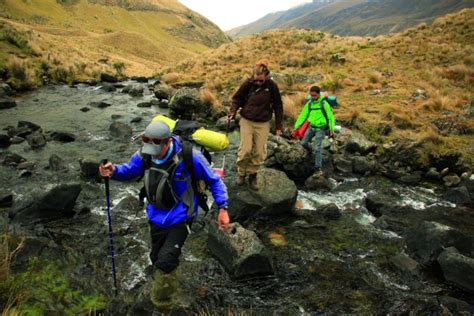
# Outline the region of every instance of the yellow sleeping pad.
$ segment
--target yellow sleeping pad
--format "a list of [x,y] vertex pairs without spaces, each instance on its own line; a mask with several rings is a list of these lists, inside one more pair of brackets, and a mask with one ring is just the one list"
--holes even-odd
[[[226,135],[221,133],[205,129],[206,128],[200,128],[194,132],[191,136],[194,141],[198,144],[208,148],[209,149],[215,151],[221,151],[226,149],[229,145],[229,141]],[[165,122],[172,131],[176,125],[176,121],[167,117],[163,115],[156,115],[151,121],[157,121],[157,120]]]

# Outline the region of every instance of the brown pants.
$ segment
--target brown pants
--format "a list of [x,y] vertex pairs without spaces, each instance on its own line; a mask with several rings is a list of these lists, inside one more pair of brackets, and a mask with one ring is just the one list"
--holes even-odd
[[236,162],[239,175],[244,176],[257,173],[261,165],[266,158],[267,152],[267,141],[270,128],[270,122],[253,122],[242,117],[240,121],[240,144],[237,155],[237,162]]

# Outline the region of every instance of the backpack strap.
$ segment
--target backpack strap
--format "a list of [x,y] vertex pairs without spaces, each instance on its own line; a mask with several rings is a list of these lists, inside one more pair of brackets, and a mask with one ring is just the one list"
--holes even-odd
[[323,100],[321,100],[320,105],[321,110],[324,117],[326,121],[326,125],[329,129],[329,122],[327,114],[325,109],[324,104],[326,102],[323,98]]
[[[204,217],[209,211],[209,207],[207,204],[207,198],[208,200],[207,194],[199,190],[198,182],[195,171],[193,160],[193,145],[190,141],[182,140],[182,157],[184,164],[185,168],[190,174],[191,178],[191,182],[194,193],[197,197],[198,206],[202,208],[205,212]],[[194,209],[188,209],[188,216],[190,217],[194,214]]]

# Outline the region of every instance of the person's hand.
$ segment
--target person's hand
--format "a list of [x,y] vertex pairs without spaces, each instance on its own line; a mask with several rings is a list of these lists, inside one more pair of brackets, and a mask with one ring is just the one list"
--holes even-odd
[[227,118],[227,123],[230,123],[234,118],[234,114],[230,113],[228,113]]
[[227,210],[223,208],[220,208],[218,212],[218,214],[217,223],[220,230],[227,230],[229,226],[229,216]]
[[281,134],[281,129],[277,129],[276,128],[275,133],[276,136],[280,136]]
[[114,171],[114,166],[112,163],[108,162],[107,163],[99,165],[99,172],[102,177],[111,177]]

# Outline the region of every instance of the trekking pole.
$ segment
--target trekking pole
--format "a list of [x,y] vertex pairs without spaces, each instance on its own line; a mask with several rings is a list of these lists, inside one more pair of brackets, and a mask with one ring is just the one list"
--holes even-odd
[[[118,292],[117,282],[116,277],[115,256],[113,242],[113,235],[112,224],[110,206],[110,198],[109,181],[109,177],[104,177],[107,208],[108,221],[109,241],[109,246],[111,255],[112,265],[112,271],[113,275],[114,287],[115,296],[117,296]],[[108,161],[107,159],[103,159],[101,163],[103,165],[107,163]]]

